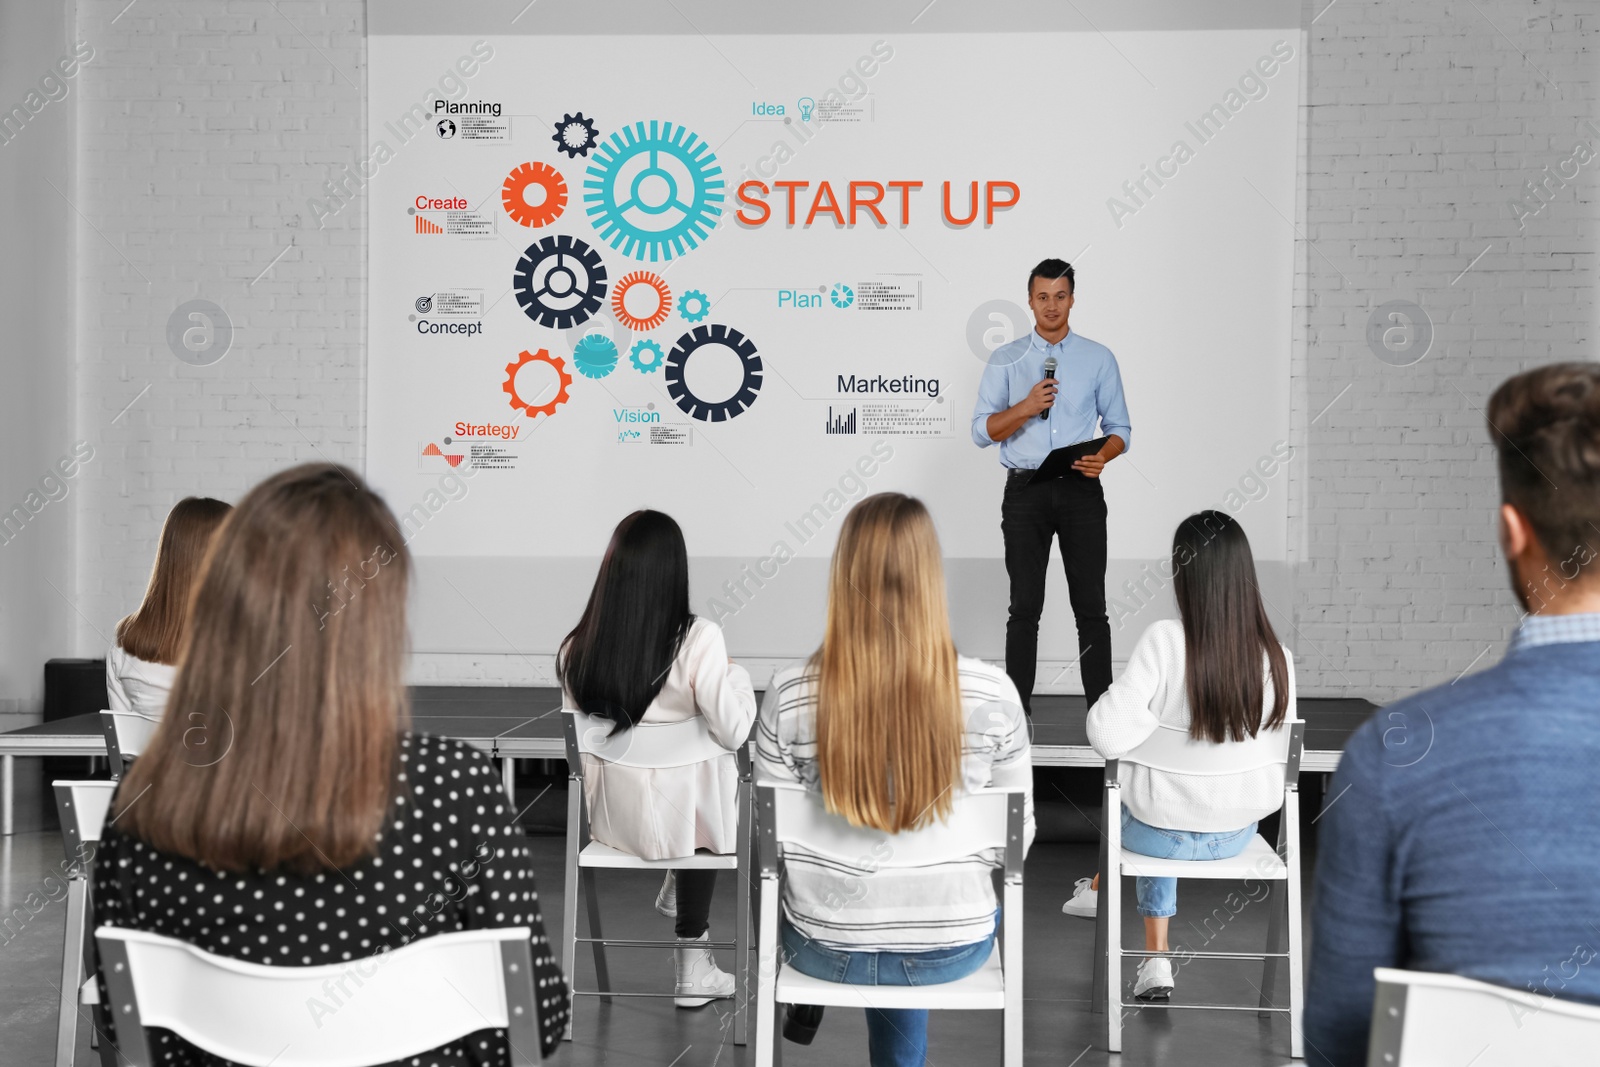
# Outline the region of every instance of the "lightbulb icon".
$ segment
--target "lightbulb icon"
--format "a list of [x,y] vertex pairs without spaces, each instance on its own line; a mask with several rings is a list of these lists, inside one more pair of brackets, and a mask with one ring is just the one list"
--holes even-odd
[[800,116],[803,122],[810,123],[815,106],[815,100],[808,96],[799,98],[798,104],[800,111]]

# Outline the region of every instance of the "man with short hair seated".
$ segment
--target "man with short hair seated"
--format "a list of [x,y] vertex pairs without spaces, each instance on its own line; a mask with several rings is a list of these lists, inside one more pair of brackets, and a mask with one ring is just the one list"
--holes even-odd
[[1545,996],[1600,1004],[1600,562],[1600,364],[1566,363],[1545,366],[1510,378],[1495,391],[1487,412],[1502,488],[1498,533],[1517,598],[1527,612],[1500,664],[1382,708],[1354,734],[1345,750],[1321,820],[1305,1032],[1309,1064],[1365,1064],[1376,966],[1451,973]]

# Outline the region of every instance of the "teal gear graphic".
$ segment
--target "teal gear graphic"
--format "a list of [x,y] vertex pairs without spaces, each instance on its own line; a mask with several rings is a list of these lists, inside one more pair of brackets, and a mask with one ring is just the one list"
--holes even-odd
[[710,304],[706,294],[696,289],[686,290],[680,297],[678,308],[680,314],[686,321],[693,323],[701,321],[709,314]]
[[665,121],[638,122],[614,133],[596,149],[585,174],[584,197],[591,224],[613,248],[634,259],[669,260],[697,247],[722,215],[725,185],[720,166],[709,146],[688,129]]
[[[697,327],[679,338],[666,363],[665,381],[669,394],[681,410],[698,421],[723,422],[739,415],[755,402],[763,380],[763,365],[754,343],[737,330],[721,324]],[[723,401],[712,401],[696,396],[688,387],[684,379],[685,365],[695,352],[708,345],[717,345],[731,350],[741,363],[743,374],[741,385],[734,395]]]
[[665,353],[661,346],[651,339],[641,339],[631,347],[629,358],[635,368],[642,373],[653,373],[661,367],[665,359]]
[[838,308],[848,308],[853,304],[854,300],[853,288],[843,283],[837,283],[832,287],[830,298],[833,305]]
[[573,362],[576,369],[584,376],[593,379],[606,377],[614,370],[618,362],[619,352],[617,345],[609,336],[601,332],[592,332],[580,339],[573,349]]

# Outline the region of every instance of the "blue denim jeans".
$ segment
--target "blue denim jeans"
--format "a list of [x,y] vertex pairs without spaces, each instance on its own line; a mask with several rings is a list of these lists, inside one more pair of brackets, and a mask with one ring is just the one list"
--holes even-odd
[[[1242,853],[1258,829],[1256,822],[1241,830],[1222,832],[1198,832],[1157,828],[1134,818],[1124,806],[1121,813],[1122,846],[1132,852],[1163,859],[1192,860],[1209,860],[1230,858]],[[1139,876],[1135,879],[1138,911],[1142,917],[1170,917],[1176,913],[1177,883],[1176,878]]]
[[[919,986],[950,982],[974,973],[989,961],[995,936],[976,943],[916,953],[843,950],[814,941],[793,927],[786,919],[780,919],[783,961],[805,975],[828,981],[859,985]],[[871,1067],[924,1067],[927,1050],[927,1009],[866,1009]]]

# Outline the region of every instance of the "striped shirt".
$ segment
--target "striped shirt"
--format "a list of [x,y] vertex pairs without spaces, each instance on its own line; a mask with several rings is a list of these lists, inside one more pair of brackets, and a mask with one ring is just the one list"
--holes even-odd
[[[879,857],[865,856],[849,864],[790,846],[783,849],[782,907],[787,920],[809,938],[848,950],[918,952],[983,941],[995,931],[996,902],[992,873],[1001,861],[993,850],[975,853],[957,862],[910,868],[878,866]],[[1031,844],[1035,833],[1029,727],[1014,684],[1000,668],[962,656],[957,667],[966,726],[962,766],[965,789],[1020,789],[1026,792],[1024,851]],[[778,672],[767,690],[757,724],[755,777],[762,782],[797,782],[814,791],[820,790],[817,756],[815,676],[801,664]]]

